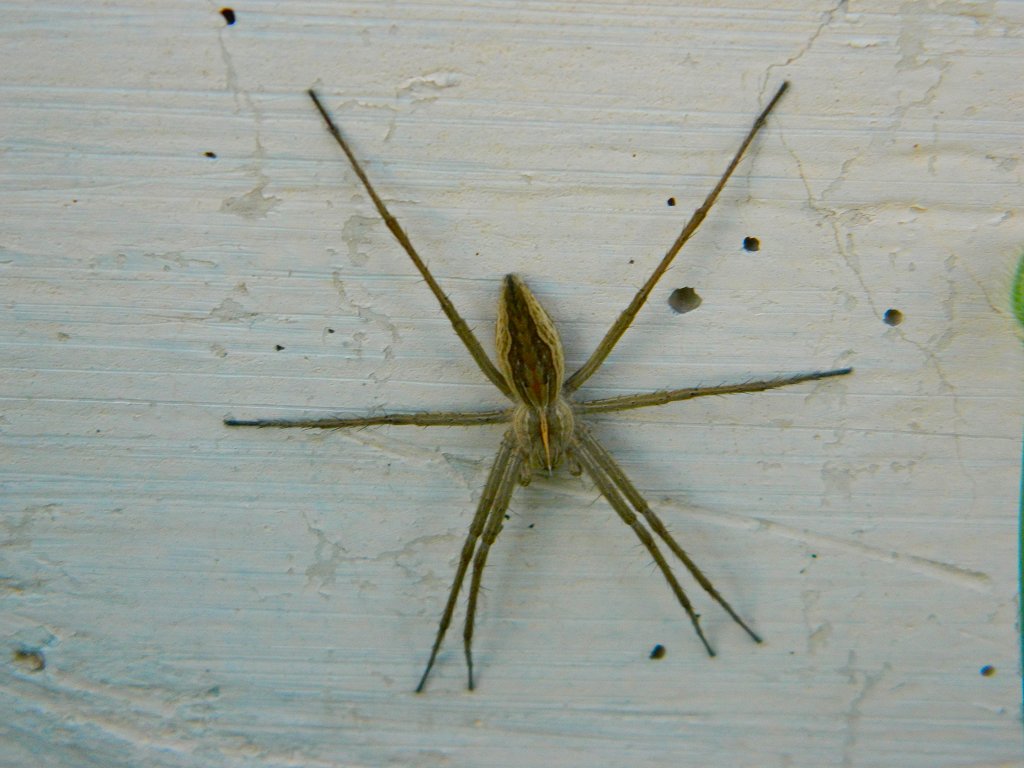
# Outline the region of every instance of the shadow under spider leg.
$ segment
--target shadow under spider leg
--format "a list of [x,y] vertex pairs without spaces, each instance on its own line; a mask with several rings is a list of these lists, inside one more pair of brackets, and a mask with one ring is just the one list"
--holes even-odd
[[415,691],[423,692],[452,619],[467,571],[472,568],[463,637],[469,688],[474,689],[472,642],[478,597],[488,554],[500,531],[516,484],[527,484],[533,471],[551,472],[565,461],[573,473],[586,472],[613,508],[646,547],[687,615],[709,655],[715,653],[703,632],[692,603],[674,575],[651,531],[664,543],[706,593],[757,643],[762,640],[726,601],[669,532],[613,458],[579,421],[584,416],[652,406],[704,396],[756,392],[852,373],[850,368],[778,376],[726,385],[664,390],[591,400],[570,397],[602,366],[684,244],[698,229],[788,84],[783,83],[748,131],[724,173],[625,310],[617,318],[587,361],[566,380],[562,344],[551,318],[519,276],[510,273],[503,279],[496,324],[497,365],[493,362],[416,251],[400,224],[377,194],[341,132],[314,91],[308,93],[325,124],[364,187],[379,215],[424,279],[479,369],[512,404],[488,410],[405,413],[359,417],[329,416],[304,419],[224,419],[226,426],[338,429],[380,425],[465,426],[508,424],[466,537],[428,661]]

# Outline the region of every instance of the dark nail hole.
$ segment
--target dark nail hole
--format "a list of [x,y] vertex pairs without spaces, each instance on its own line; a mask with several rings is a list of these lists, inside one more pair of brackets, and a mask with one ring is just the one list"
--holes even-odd
[[327,332],[331,334],[335,333],[335,330],[332,328],[327,328]]
[[666,650],[664,646],[660,644],[656,644],[651,651],[649,657],[651,659],[660,659],[664,657],[666,653]]
[[276,345],[275,346],[275,350],[278,351],[282,351],[286,348],[283,346],[278,344]]
[[45,659],[40,651],[35,650],[19,649],[13,652],[12,657],[15,663],[31,672],[42,671],[45,667]]
[[752,252],[757,252],[760,248],[760,240],[756,237],[748,236],[743,239],[742,247],[745,251]]
[[635,260],[633,259],[629,259],[629,264],[634,264],[635,262]]
[[702,299],[692,287],[685,287],[674,290],[669,296],[668,303],[671,309],[680,314],[689,312],[698,308],[702,304]]
[[236,16],[234,10],[230,8],[226,7],[220,10],[221,15],[223,16],[226,21],[227,25],[233,25],[236,20]]
[[215,159],[217,156],[215,152],[210,151],[206,151],[204,154],[205,157]]
[[529,530],[530,529],[533,529],[535,524],[533,523],[532,523],[528,525]]
[[979,669],[980,673],[983,677],[991,677],[995,675],[996,671],[995,667],[991,665],[985,665]]
[[670,207],[674,207],[676,205],[676,201],[674,197],[670,197],[667,201],[667,205]]
[[883,321],[890,326],[896,326],[902,323],[903,319],[903,315],[900,310],[891,308],[886,310],[883,316]]

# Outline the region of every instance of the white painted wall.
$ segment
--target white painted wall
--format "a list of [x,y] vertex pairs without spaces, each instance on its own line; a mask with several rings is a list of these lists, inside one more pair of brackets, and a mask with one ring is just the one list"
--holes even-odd
[[[1017,555],[1022,350],[1006,301],[1014,263],[1024,244],[1020,207],[1024,4],[1009,2],[774,2],[741,4],[606,2],[240,2],[228,27],[214,3],[8,3],[0,7],[0,211],[1,472],[0,546],[0,765],[86,766],[995,766],[1020,760]],[[499,276],[520,271],[556,317],[572,362],[582,361],[715,179],[760,106],[784,78],[794,85],[715,210],[588,391],[594,396],[852,364],[854,376],[774,393],[691,402],[601,420],[595,429],[718,586],[767,638],[759,648],[702,594],[693,594],[720,657],[708,660],[648,556],[588,483],[562,475],[519,492],[488,568],[476,642],[480,690],[467,694],[456,626],[425,696],[411,693],[429,650],[457,554],[501,429],[376,429],[350,434],[226,430],[222,417],[498,405],[324,131],[303,90],[319,86],[381,191],[489,349]],[[704,297],[697,312],[674,315],[666,297],[686,285]],[[898,328],[882,322],[889,307],[905,315]],[[751,234],[763,244],[755,255],[739,246]]]

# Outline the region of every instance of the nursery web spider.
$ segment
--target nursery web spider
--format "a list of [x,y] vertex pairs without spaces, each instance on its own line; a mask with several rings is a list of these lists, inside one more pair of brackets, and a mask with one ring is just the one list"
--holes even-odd
[[519,275],[509,274],[503,279],[496,322],[496,366],[413,247],[406,233],[378,195],[343,136],[314,90],[308,92],[327,128],[350,163],[382,219],[428,285],[456,333],[484,375],[512,402],[508,407],[479,411],[400,413],[361,417],[330,417],[298,420],[278,419],[225,419],[224,424],[235,427],[357,428],[374,425],[465,426],[508,423],[469,529],[428,661],[415,691],[422,693],[454,613],[460,591],[471,562],[472,571],[463,637],[469,689],[474,687],[471,646],[478,595],[488,554],[501,529],[516,484],[528,485],[535,470],[551,471],[565,462],[572,474],[587,473],[624,523],[630,527],[653,558],[710,656],[716,654],[704,634],[692,603],[674,575],[652,533],[659,537],[707,594],[757,643],[762,639],[740,617],[670,533],[614,459],[581,421],[584,416],[664,404],[698,397],[760,391],[851,373],[850,367],[724,385],[665,390],[597,399],[575,399],[573,395],[599,368],[630,325],[679,251],[700,226],[768,115],[789,86],[784,82],[753,124],[722,176],[690,219],[656,268],[583,365],[566,379],[562,344],[550,317]]

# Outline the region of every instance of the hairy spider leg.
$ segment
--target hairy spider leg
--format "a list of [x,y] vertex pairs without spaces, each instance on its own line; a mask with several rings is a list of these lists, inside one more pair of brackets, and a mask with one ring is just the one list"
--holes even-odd
[[669,267],[677,254],[698,228],[709,212],[749,146],[776,104],[788,88],[788,82],[783,82],[771,100],[756,119],[722,176],[699,208],[694,212],[682,231],[644,285],[640,288],[632,301],[613,324],[588,360],[567,379],[564,385],[564,391],[569,394],[577,389],[596,372],[621,337],[630,326],[657,283]]

